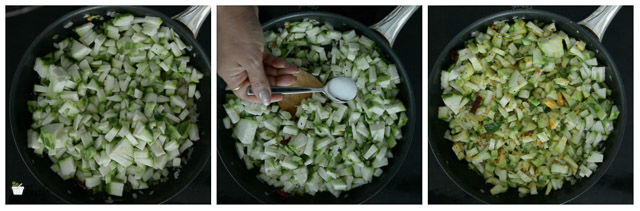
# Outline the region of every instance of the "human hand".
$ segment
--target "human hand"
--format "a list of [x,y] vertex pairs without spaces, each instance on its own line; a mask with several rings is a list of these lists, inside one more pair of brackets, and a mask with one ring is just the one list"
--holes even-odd
[[[276,57],[264,49],[263,33],[258,20],[257,11],[257,7],[249,7],[230,6],[226,7],[218,7],[217,12],[217,73],[232,90],[234,94],[244,101],[254,103],[261,103],[267,105],[272,102],[276,102],[282,99],[282,95],[279,94],[271,95],[270,86],[288,86],[295,82],[296,78],[292,74],[300,70],[294,66],[289,65],[282,59]],[[256,95],[250,96],[247,94],[247,90],[250,85]]]

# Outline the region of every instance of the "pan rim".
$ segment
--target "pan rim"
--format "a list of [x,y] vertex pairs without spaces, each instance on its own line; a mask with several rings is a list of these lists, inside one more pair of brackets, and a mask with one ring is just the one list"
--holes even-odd
[[[592,45],[591,50],[601,51],[605,61],[609,61],[608,69],[612,72],[609,76],[614,78],[619,83],[613,84],[608,84],[614,86],[618,89],[621,105],[618,105],[622,114],[627,112],[626,95],[623,86],[623,82],[616,64],[602,43],[589,29],[561,15],[543,10],[533,9],[516,9],[514,10],[507,10],[490,14],[482,17],[468,25],[457,33],[440,52],[429,75],[429,82],[437,80],[436,76],[440,73],[444,63],[444,59],[450,50],[455,50],[455,46],[460,43],[455,40],[460,40],[470,34],[475,27],[489,23],[493,20],[507,20],[515,18],[524,18],[529,15],[541,15],[553,20],[553,22],[561,22],[573,26],[580,33],[585,35]],[[558,200],[561,205],[577,198],[587,191],[601,179],[607,171],[617,156],[619,150],[624,139],[625,126],[627,123],[627,115],[619,115],[619,120],[616,126],[619,136],[613,141],[612,150],[609,155],[607,155],[611,158],[602,163],[590,178],[582,178],[585,179],[591,179],[582,187],[571,193],[567,194],[566,199]],[[491,203],[490,198],[484,198],[469,190],[462,187],[461,182],[455,177],[450,169],[445,167],[443,163],[448,161],[438,157],[431,142],[441,140],[440,135],[428,133],[429,143],[429,150],[434,156],[439,166],[451,181],[468,195],[483,203]],[[439,92],[441,92],[440,87],[434,87]],[[506,204],[511,202],[502,202]],[[438,99],[431,99],[437,101]]]

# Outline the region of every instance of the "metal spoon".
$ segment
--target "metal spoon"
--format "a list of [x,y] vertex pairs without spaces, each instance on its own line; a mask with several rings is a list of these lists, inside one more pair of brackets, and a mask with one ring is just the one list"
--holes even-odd
[[[323,93],[330,99],[335,102],[345,103],[354,99],[355,98],[355,94],[344,99],[340,98],[336,95],[337,90],[332,90],[329,88],[336,83],[341,83],[346,82],[344,88],[356,90],[357,93],[357,87],[355,83],[351,78],[347,77],[337,77],[332,79],[327,82],[324,87],[320,88],[298,87],[271,87],[272,94],[293,94],[312,93],[319,92]],[[247,90],[248,95],[254,95],[250,86]],[[343,80],[345,81],[338,81]]]

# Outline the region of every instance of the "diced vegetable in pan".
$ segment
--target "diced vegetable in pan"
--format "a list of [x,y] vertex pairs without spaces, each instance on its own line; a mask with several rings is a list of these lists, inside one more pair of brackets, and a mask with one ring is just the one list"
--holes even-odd
[[402,128],[408,121],[405,105],[398,99],[400,79],[395,65],[386,62],[373,41],[353,31],[339,31],[327,24],[321,24],[311,19],[298,22],[286,23],[284,28],[277,31],[269,31],[265,33],[265,42],[267,50],[317,77],[323,83],[332,78],[339,76],[351,77],[355,81],[358,88],[357,98],[345,104],[335,103],[320,94],[313,94],[311,98],[305,99],[293,115],[280,109],[277,104],[267,106],[243,102],[234,95],[228,93],[224,107],[228,116],[223,121],[227,129],[233,128],[238,154],[248,169],[259,169],[258,179],[276,188],[281,193],[307,194],[314,195],[318,192],[328,191],[337,197],[344,192],[368,183],[383,173],[382,167],[386,166],[393,156],[392,149],[402,137]]
[[145,189],[154,184],[166,181],[172,168],[174,178],[178,176],[180,167],[187,159],[186,152],[199,138],[197,120],[196,101],[200,94],[196,87],[203,75],[189,64],[190,59],[187,54],[190,49],[171,28],[162,25],[162,20],[157,17],[135,17],[130,14],[112,14],[106,17],[92,16],[100,19],[100,25],[89,22],[75,28],[76,35],[54,43],[55,51],[36,59],[34,69],[40,77],[39,83],[34,85],[36,99],[28,102],[33,121],[28,133],[28,146],[38,154],[48,156],[53,162],[51,168],[65,180],[75,178],[87,188],[97,192],[103,191],[114,196],[121,196],[129,190]]

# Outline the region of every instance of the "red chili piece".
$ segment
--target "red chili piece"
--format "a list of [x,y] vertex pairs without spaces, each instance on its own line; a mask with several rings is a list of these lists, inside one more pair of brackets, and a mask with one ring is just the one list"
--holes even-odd
[[475,100],[474,105],[471,110],[472,113],[475,114],[478,108],[482,102],[483,99],[481,98],[483,97],[477,96]]
[[275,192],[279,195],[285,198],[285,199],[289,197],[289,195],[285,192],[280,189],[276,189]]
[[75,179],[76,183],[84,190],[88,190],[88,189],[83,182],[78,179]]
[[279,144],[283,145],[287,144],[291,138],[292,137],[287,137],[289,138],[285,138],[279,142],[281,143]]
[[458,55],[457,51],[453,50],[451,50],[449,55],[451,60],[455,62],[458,60]]

